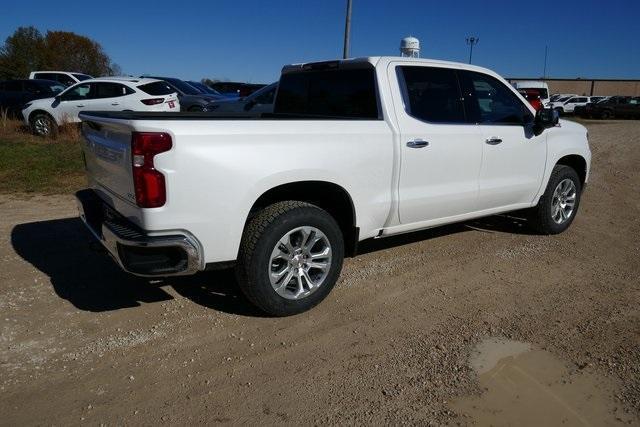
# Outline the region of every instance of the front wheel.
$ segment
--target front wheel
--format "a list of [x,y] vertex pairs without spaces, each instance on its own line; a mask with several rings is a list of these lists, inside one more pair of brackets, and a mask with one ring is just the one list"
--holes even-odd
[[537,205],[531,209],[529,217],[529,223],[535,230],[542,234],[557,234],[566,230],[571,224],[574,219],[578,209],[580,201],[582,187],[581,182],[575,170],[569,166],[561,165],[556,165],[552,172],[545,192],[541,197]]
[[40,136],[49,137],[53,137],[57,136],[58,131],[58,127],[56,122],[49,114],[45,113],[36,113],[31,117],[30,122],[32,132],[36,135]]
[[297,201],[284,201],[268,206],[251,219],[244,232],[236,269],[239,287],[252,303],[268,314],[276,316],[288,316],[306,311],[323,301],[333,288],[339,276],[342,266],[344,254],[344,245],[342,233],[334,218],[325,211],[314,205]]

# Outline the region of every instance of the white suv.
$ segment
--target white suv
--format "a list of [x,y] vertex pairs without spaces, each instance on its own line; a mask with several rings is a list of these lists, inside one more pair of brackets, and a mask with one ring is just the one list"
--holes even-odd
[[180,111],[179,101],[174,89],[169,86],[166,82],[155,79],[143,78],[97,78],[83,81],[70,87],[55,97],[36,100],[26,104],[22,112],[25,124],[29,126],[35,134],[44,136],[55,135],[59,126],[65,123],[73,123],[80,122],[78,114],[82,111]]
[[561,105],[554,105],[554,109],[555,109],[561,113],[574,113],[575,107],[580,106],[584,106],[590,102],[590,97],[586,96],[574,96],[564,101]]
[[60,71],[35,71],[30,73],[29,79],[40,79],[56,81],[62,84],[67,87],[74,85],[76,83],[94,78],[91,76],[83,73]]

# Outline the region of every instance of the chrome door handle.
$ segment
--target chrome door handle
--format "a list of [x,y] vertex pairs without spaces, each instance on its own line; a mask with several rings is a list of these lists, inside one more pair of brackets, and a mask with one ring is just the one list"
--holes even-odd
[[498,137],[490,137],[486,139],[485,142],[490,145],[497,145],[501,143],[502,141],[502,139]]
[[406,143],[407,147],[412,148],[421,148],[425,147],[429,145],[429,142],[421,139],[415,139],[417,140],[413,140]]

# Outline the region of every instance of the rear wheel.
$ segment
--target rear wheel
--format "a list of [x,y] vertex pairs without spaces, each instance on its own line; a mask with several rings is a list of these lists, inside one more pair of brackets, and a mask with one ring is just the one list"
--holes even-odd
[[612,115],[611,111],[607,110],[605,110],[601,112],[600,117],[602,119],[611,119],[613,115]]
[[276,316],[284,316],[296,314],[308,310],[324,300],[333,288],[339,276],[342,266],[344,254],[344,246],[342,233],[334,218],[325,211],[314,205],[297,201],[285,201],[268,206],[251,219],[244,233],[236,269],[240,288],[249,300],[266,313]]
[[57,136],[58,131],[58,127],[55,121],[49,114],[43,112],[41,113],[35,113],[30,119],[30,124],[32,132],[36,135],[41,136],[49,137],[53,137]]
[[561,165],[556,165],[553,170],[544,194],[540,199],[537,206],[530,210],[529,221],[530,225],[537,231],[542,234],[557,234],[566,230],[571,224],[577,212],[579,206],[582,186],[579,178],[575,170],[569,166]]

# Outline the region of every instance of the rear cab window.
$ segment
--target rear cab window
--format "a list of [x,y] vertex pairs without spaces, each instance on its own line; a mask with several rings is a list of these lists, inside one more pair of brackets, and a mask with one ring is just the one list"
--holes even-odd
[[154,82],[145,84],[136,87],[149,95],[155,96],[168,95],[176,92],[176,90],[170,86],[170,85],[163,81]]
[[296,115],[313,118],[377,120],[381,119],[381,114],[379,109],[375,73],[373,66],[358,68],[341,68],[337,65],[333,67],[321,67],[317,69],[307,69],[282,73],[274,106],[274,114]]

